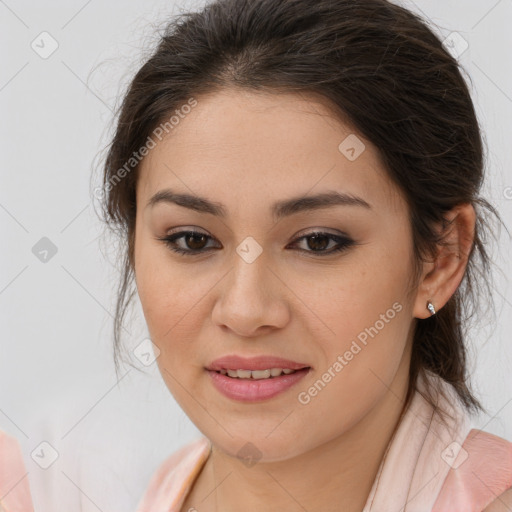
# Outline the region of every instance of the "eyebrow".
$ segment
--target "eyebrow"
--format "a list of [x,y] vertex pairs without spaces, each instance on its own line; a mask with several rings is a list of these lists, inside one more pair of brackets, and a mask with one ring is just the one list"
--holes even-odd
[[[312,196],[301,196],[276,202],[271,207],[271,213],[276,220],[298,213],[338,206],[358,206],[367,209],[372,209],[371,205],[360,197],[350,194],[333,191],[329,191]],[[177,193],[169,189],[163,189],[154,194],[149,200],[146,206],[151,208],[160,203],[164,203],[175,204],[201,213],[205,213],[223,218],[227,218],[227,211],[224,205],[214,201],[194,195],[183,193]]]

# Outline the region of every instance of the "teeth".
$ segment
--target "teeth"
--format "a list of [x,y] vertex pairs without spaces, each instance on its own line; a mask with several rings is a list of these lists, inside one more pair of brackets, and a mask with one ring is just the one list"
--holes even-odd
[[241,369],[235,370],[227,369],[221,369],[220,372],[223,375],[227,375],[232,378],[249,379],[253,379],[255,380],[271,378],[280,376],[282,374],[290,374],[295,372],[297,370],[276,368],[271,368],[273,369],[257,370],[254,371]]

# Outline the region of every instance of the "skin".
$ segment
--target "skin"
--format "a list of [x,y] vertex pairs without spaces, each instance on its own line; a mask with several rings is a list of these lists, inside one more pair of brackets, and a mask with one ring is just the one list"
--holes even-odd
[[512,487],[498,497],[490,505],[485,508],[483,512],[510,512],[512,509]]
[[[160,351],[157,363],[165,383],[183,410],[214,446],[181,510],[232,512],[236,510],[339,511],[341,502],[345,512],[360,511],[364,506],[386,448],[399,419],[407,388],[414,322],[430,315],[425,305],[430,298],[439,311],[461,283],[472,241],[476,213],[470,205],[460,205],[446,216],[455,223],[446,238],[450,245],[440,249],[436,260],[425,264],[418,283],[411,289],[413,246],[407,205],[400,192],[384,172],[377,148],[336,117],[325,101],[315,96],[253,92],[234,89],[197,97],[198,104],[143,160],[137,185],[137,209],[135,243],[135,268],[136,284],[151,338]],[[204,367],[219,356],[234,353],[247,356],[269,354],[305,363],[313,368],[297,385],[270,400],[249,404],[228,399],[214,388]],[[372,206],[339,205],[291,215],[275,222],[269,210],[275,201],[330,191],[345,192],[361,197]],[[298,393],[308,390],[366,328],[374,325],[396,302],[402,307],[354,357],[308,404],[298,402]],[[146,206],[153,193],[166,189],[200,196],[224,205],[228,216],[221,218],[169,203]],[[186,236],[175,242],[181,249],[216,248],[199,256],[176,255],[159,237],[192,228],[213,238],[188,246]],[[320,256],[310,238],[300,238],[316,231],[349,236],[356,243],[337,253]],[[235,250],[248,235],[256,239],[263,252],[249,265]],[[337,147],[351,133],[365,143],[365,150],[352,162]],[[262,454],[256,465],[246,466],[236,455],[249,440]],[[320,250],[327,254],[338,243],[328,237]]]

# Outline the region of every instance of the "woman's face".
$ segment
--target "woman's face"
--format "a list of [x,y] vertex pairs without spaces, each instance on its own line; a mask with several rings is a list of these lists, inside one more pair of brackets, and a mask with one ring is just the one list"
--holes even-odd
[[[415,294],[408,294],[412,270],[412,239],[406,203],[384,172],[375,147],[332,116],[325,103],[309,97],[232,90],[196,98],[198,103],[159,141],[142,162],[137,187],[137,209],[135,247],[135,272],[137,288],[152,341],[161,352],[157,360],[164,381],[184,411],[205,435],[233,456],[250,440],[263,460],[279,460],[303,453],[346,433],[381,402],[398,375],[407,375]],[[228,355],[280,357],[308,369],[262,380],[268,373],[243,373],[241,380],[208,370],[214,360]],[[293,365],[263,360],[261,369]],[[220,363],[221,367],[236,369],[237,363]],[[150,201],[159,192],[160,200]]]

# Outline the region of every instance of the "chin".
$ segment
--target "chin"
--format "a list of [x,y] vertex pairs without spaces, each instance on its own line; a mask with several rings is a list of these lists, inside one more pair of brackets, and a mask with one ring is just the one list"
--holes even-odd
[[218,436],[207,436],[218,449],[230,456],[237,458],[248,467],[256,463],[274,462],[283,461],[298,456],[308,449],[304,444],[304,440],[298,443],[299,436],[284,431],[279,434],[275,432],[267,436],[267,429],[253,432],[244,429],[244,435],[239,435],[231,430],[232,438],[224,431]]

